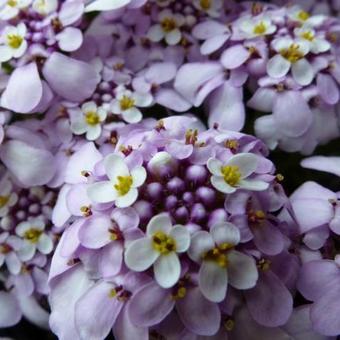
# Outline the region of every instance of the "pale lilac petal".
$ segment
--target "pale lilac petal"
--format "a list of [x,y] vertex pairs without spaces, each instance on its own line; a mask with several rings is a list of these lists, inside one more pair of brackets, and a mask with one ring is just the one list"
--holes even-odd
[[188,250],[190,243],[190,234],[187,228],[183,226],[179,225],[177,225],[172,228],[170,232],[170,236],[175,240],[176,246],[176,252],[180,253]]
[[238,228],[234,225],[232,223],[226,222],[219,222],[215,224],[214,224],[212,228],[211,229],[211,234],[214,240],[217,245],[227,244],[232,245],[237,245],[240,241],[240,232]]
[[289,71],[291,66],[290,62],[284,58],[279,54],[271,58],[268,62],[267,67],[267,71],[268,75],[274,78],[281,78],[285,76]]
[[162,255],[158,258],[154,264],[154,270],[155,278],[159,285],[164,288],[169,288],[175,285],[179,278],[180,277],[181,267],[179,259],[175,252],[172,252],[167,255]]
[[158,90],[155,96],[155,101],[159,104],[165,107],[173,110],[177,112],[184,112],[190,109],[191,105],[188,101],[183,98],[178,92],[170,88],[163,88],[159,90]]
[[77,50],[81,45],[83,41],[83,37],[82,33],[79,29],[72,27],[67,27],[60,33],[56,36],[60,49],[67,52],[71,52]]
[[101,273],[104,278],[110,278],[116,275],[120,272],[122,266],[123,258],[123,244],[119,241],[115,241],[102,249],[100,255],[100,260],[99,264]]
[[95,0],[87,5],[85,11],[85,12],[98,11],[108,11],[118,9],[130,3],[131,0],[114,0],[116,1],[108,0]]
[[21,317],[21,312],[20,307],[16,298],[13,294],[2,291],[0,293],[0,326],[1,328],[14,326],[15,325],[20,321]]
[[340,98],[338,85],[337,84],[332,76],[320,73],[317,77],[317,88],[319,93],[321,97],[326,103],[330,105],[334,105],[338,103]]
[[215,244],[213,239],[211,235],[206,231],[197,231],[193,236],[191,240],[191,244],[189,249],[188,252],[189,257],[193,260],[197,262],[201,262],[203,255],[208,251],[214,248]]
[[307,86],[308,85],[313,81],[314,77],[314,71],[312,65],[305,59],[301,59],[292,65],[292,74],[295,81],[299,84],[303,86]]
[[151,236],[157,232],[162,232],[166,234],[170,232],[172,225],[170,217],[168,213],[162,213],[153,217],[149,222],[147,226],[147,235]]
[[303,160],[302,159],[301,166],[305,168],[318,170],[320,171],[324,171],[335,175],[340,176],[340,157],[322,156],[312,156],[314,157],[307,158]]
[[83,1],[79,0],[74,0],[70,1],[65,1],[61,7],[59,14],[59,19],[63,25],[64,26],[68,26],[74,23],[78,20],[80,19],[83,14],[84,10],[84,5]]
[[224,51],[221,57],[221,62],[223,66],[227,69],[235,69],[239,67],[245,63],[247,61],[250,56],[250,51],[242,45],[240,43],[239,45],[235,45],[231,47],[230,47]]

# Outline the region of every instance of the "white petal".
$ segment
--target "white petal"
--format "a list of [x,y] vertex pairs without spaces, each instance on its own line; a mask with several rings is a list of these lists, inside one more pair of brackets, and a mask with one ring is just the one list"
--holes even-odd
[[228,268],[229,282],[234,288],[241,289],[248,289],[254,287],[257,281],[258,277],[258,273],[255,261],[253,258],[240,252],[236,251],[230,251],[228,254]]
[[0,46],[0,62],[5,62],[11,59],[12,57],[12,50],[7,46]]
[[84,117],[78,117],[73,120],[71,121],[71,131],[75,134],[79,135],[85,133],[87,130],[88,126],[83,118]]
[[114,154],[110,154],[105,158],[104,163],[105,170],[107,175],[111,180],[115,181],[118,175],[119,176],[128,176],[130,175],[129,170],[122,157]]
[[272,44],[273,47],[275,51],[279,52],[280,50],[289,48],[294,42],[290,37],[282,37],[284,38],[275,39]]
[[142,117],[142,113],[141,112],[138,108],[134,107],[132,108],[127,110],[123,112],[122,113],[123,118],[126,122],[131,123],[136,123],[140,121],[141,121]]
[[237,245],[240,241],[240,232],[238,228],[234,225],[232,223],[226,222],[217,222],[211,229],[211,233],[214,240],[216,244],[221,245],[219,244],[227,243],[233,245]]
[[125,253],[125,262],[128,268],[132,270],[140,272],[145,270],[149,268],[157,259],[159,257],[159,253],[153,249],[152,242],[151,238],[142,238],[144,239],[139,239],[132,242],[128,247]]
[[116,1],[108,0],[96,0],[91,2],[86,6],[85,11],[85,12],[98,11],[104,11],[115,10],[120,8],[126,5],[131,1],[127,0],[114,0]]
[[207,166],[209,170],[212,174],[216,176],[220,176],[222,175],[221,171],[221,167],[223,166],[222,162],[219,160],[214,158],[210,158],[207,163]]
[[288,73],[291,66],[291,63],[283,57],[281,55],[277,54],[268,61],[267,66],[267,71],[268,75],[274,78],[279,78],[283,77]]
[[49,238],[46,234],[42,234],[39,239],[37,246],[37,248],[41,253],[45,254],[49,254],[53,249],[53,243],[50,237]]
[[150,26],[149,32],[148,30],[147,36],[150,40],[154,42],[158,42],[163,39],[164,35],[164,32],[161,26],[159,25],[155,25],[151,27]]
[[98,125],[88,127],[88,129],[86,135],[86,139],[90,141],[96,140],[96,139],[100,137],[102,129],[101,128],[100,124],[96,124]]
[[169,234],[172,227],[172,223],[170,217],[168,213],[162,213],[153,217],[148,223],[146,233],[151,236],[157,232],[162,232],[166,234]]
[[36,249],[36,248],[32,243],[25,241],[24,243],[23,241],[23,246],[19,249],[18,254],[19,257],[21,261],[28,261],[32,259],[35,253]]
[[17,235],[23,237],[26,231],[27,231],[32,228],[31,223],[24,221],[26,222],[22,222],[17,225],[16,230],[15,230]]
[[194,261],[200,263],[204,254],[215,247],[215,244],[211,234],[206,231],[198,231],[193,235],[188,253],[189,257]]
[[309,85],[313,80],[314,78],[314,72],[313,68],[309,62],[305,59],[301,59],[292,65],[292,74],[295,81],[299,84],[303,86]]
[[104,182],[100,182],[89,185],[88,190],[87,188],[87,193],[91,201],[99,203],[104,203],[113,202],[118,196],[118,195],[111,181],[102,181]]
[[175,45],[179,43],[181,39],[181,33],[179,29],[175,29],[165,35],[165,41],[166,41],[168,45]]
[[144,184],[147,174],[145,168],[140,166],[135,168],[131,171],[131,175],[133,180],[132,186],[136,188],[137,187],[139,187]]
[[262,191],[266,190],[269,186],[269,183],[263,181],[257,180],[241,180],[239,184],[239,187],[245,189],[255,191]]
[[123,196],[118,196],[115,201],[116,208],[117,207],[122,208],[125,208],[131,206],[137,200],[138,194],[138,190],[134,188],[131,188],[128,193]]
[[167,255],[161,255],[157,260],[154,265],[154,270],[155,278],[159,285],[164,288],[169,288],[176,284],[180,276],[181,269],[180,262],[176,253],[172,252]]
[[255,154],[247,153],[241,153],[232,157],[228,160],[227,165],[234,165],[238,167],[241,174],[242,179],[247,177],[252,174],[256,170],[258,162],[258,158]]
[[5,259],[6,259],[6,264],[10,273],[15,275],[19,274],[19,273],[21,269],[21,262],[18,258],[16,254],[13,252],[12,252],[8,254]]
[[223,177],[212,176],[211,179],[211,184],[219,191],[223,193],[229,194],[235,192],[236,190],[236,188],[232,187],[224,181]]
[[177,225],[172,228],[170,232],[170,236],[173,237],[176,243],[176,252],[180,253],[183,252],[187,251],[190,245],[190,234],[187,228],[183,226],[179,225]]
[[199,274],[199,286],[202,293],[207,299],[213,302],[219,302],[223,301],[226,295],[228,282],[228,277],[226,268],[222,268],[213,262],[209,261],[204,261],[200,269]]

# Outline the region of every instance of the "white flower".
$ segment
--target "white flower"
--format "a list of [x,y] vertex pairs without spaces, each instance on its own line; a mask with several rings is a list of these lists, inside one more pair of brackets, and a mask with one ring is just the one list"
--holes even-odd
[[7,0],[6,2],[5,0],[5,4],[0,10],[0,19],[3,20],[8,20],[14,18],[19,14],[20,10],[27,8],[30,4],[32,0]]
[[16,228],[16,234],[22,238],[24,242],[22,247],[18,252],[19,258],[23,261],[27,261],[31,260],[34,256],[37,248],[42,254],[49,254],[53,249],[53,242],[51,238],[45,232],[45,225],[44,221],[40,218],[33,218],[29,220],[19,223]]
[[0,268],[5,263],[9,272],[15,275],[19,274],[21,267],[21,262],[17,255],[17,251],[21,248],[22,244],[22,240],[16,236],[11,235],[7,232],[0,234]]
[[297,38],[304,39],[309,45],[310,51],[315,54],[323,53],[327,51],[331,48],[331,44],[322,36],[321,35],[316,33],[316,32],[313,28],[306,26],[302,26],[304,27],[296,28],[294,32]]
[[27,42],[25,38],[27,30],[25,23],[21,23],[16,26],[6,26],[2,32],[0,39],[0,62],[4,62],[8,61],[13,58],[20,58],[25,52],[27,48]]
[[319,26],[325,21],[326,17],[325,15],[315,15],[311,16],[308,12],[304,11],[300,6],[296,5],[288,8],[288,16],[291,21],[294,21],[304,25],[304,24],[313,27]]
[[13,192],[13,186],[10,180],[6,177],[1,180],[0,185],[0,217],[5,217],[8,213],[10,208],[15,205],[18,199],[17,193]]
[[111,109],[114,114],[121,114],[124,120],[129,123],[136,123],[142,120],[142,114],[138,107],[147,107],[152,103],[153,99],[152,95],[148,93],[141,93],[133,92],[122,87],[118,87],[116,93],[116,98],[112,101],[111,105]]
[[138,188],[146,181],[146,170],[141,166],[136,167],[130,171],[123,158],[115,154],[111,154],[106,157],[104,161],[104,167],[109,180],[95,183],[90,185],[88,189],[88,196],[93,202],[102,203],[115,202],[116,207],[124,208],[132,205],[136,200],[138,196]]
[[310,44],[306,40],[300,39],[293,39],[289,37],[282,37],[273,41],[272,45],[273,49],[279,54],[274,55],[268,62],[267,67],[267,73],[274,78],[281,78],[287,75],[291,68],[293,79],[299,84],[303,86],[309,85],[313,81],[315,73],[312,66],[305,57],[310,51]]
[[219,160],[214,158],[210,158],[207,163],[207,167],[212,174],[211,183],[215,188],[221,192],[228,194],[235,192],[239,188],[256,191],[262,191],[268,188],[269,184],[263,181],[251,179],[245,179],[255,172],[258,163],[256,155],[249,153],[241,153],[231,157],[225,165]]
[[178,225],[172,226],[171,219],[167,213],[163,213],[153,217],[147,225],[146,237],[133,241],[128,247],[125,253],[125,263],[130,269],[139,272],[144,271],[153,265],[155,278],[159,285],[166,289],[176,284],[180,276],[181,268],[180,262],[177,254],[185,252],[189,248],[190,242],[190,233],[184,226]]
[[160,23],[152,26],[151,26],[147,34],[147,36],[150,40],[154,42],[158,42],[164,39],[168,45],[175,45],[179,43],[182,37],[181,32],[179,28],[184,24],[184,17],[180,14],[173,14],[170,9],[165,9],[159,13],[158,19]]
[[223,6],[223,1],[221,0],[194,0],[193,3],[194,7],[198,9],[199,10],[206,12],[209,16],[214,17],[218,17],[221,15],[221,11]]
[[213,302],[220,302],[225,299],[228,283],[236,289],[248,289],[254,287],[258,278],[258,273],[255,261],[252,257],[246,255],[238,251],[234,250],[234,246],[238,244],[240,240],[240,233],[238,228],[232,224],[227,222],[219,222],[211,228],[210,233],[206,231],[199,231],[195,233],[191,240],[191,244],[188,253],[189,257],[194,261],[201,264],[199,272],[199,286],[202,293],[207,299]]
[[82,105],[81,110],[78,109],[74,110],[70,109],[71,128],[72,132],[78,135],[85,133],[88,140],[93,140],[97,139],[100,135],[102,130],[101,125],[102,122],[105,121],[107,114],[106,110],[101,107],[98,108],[95,102],[91,101],[92,102],[87,102]]
[[58,5],[58,1],[56,0],[34,0],[32,7],[36,12],[40,14],[45,16],[57,10]]
[[236,22],[235,27],[241,32],[242,36],[247,39],[251,39],[256,37],[268,35],[273,34],[277,28],[268,17],[258,16],[256,17],[249,16],[242,18]]

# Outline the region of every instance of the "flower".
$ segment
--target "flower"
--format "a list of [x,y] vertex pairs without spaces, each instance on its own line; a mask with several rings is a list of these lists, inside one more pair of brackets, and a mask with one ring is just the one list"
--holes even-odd
[[212,175],[211,180],[212,185],[218,190],[227,194],[235,192],[238,188],[242,188],[250,190],[261,191],[268,189],[268,183],[261,181],[249,179],[245,179],[247,178],[256,171],[257,165],[257,158],[255,155],[247,153],[242,153],[231,157],[224,165],[220,160],[211,157],[208,161],[207,166]]
[[96,102],[90,101],[92,102],[86,102],[81,106],[81,110],[70,110],[71,114],[71,128],[72,132],[78,135],[85,133],[88,140],[93,140],[98,139],[101,133],[101,124],[105,121],[107,114],[106,110],[101,107],[97,107]]
[[102,203],[114,202],[117,207],[123,208],[132,205],[136,200],[138,196],[138,188],[145,182],[146,176],[146,170],[141,166],[137,166],[130,171],[124,160],[120,156],[112,154],[107,156],[104,161],[105,172],[109,179],[110,180],[95,183],[90,185],[88,189],[88,194],[91,200],[95,202]]
[[10,60],[13,58],[20,58],[26,51],[28,45],[25,39],[26,34],[27,30],[25,23],[21,23],[16,26],[6,26],[2,31],[0,37],[0,62],[5,62]]
[[277,29],[276,25],[272,23],[272,22],[269,16],[267,18],[265,15],[261,16],[261,15],[256,17],[246,16],[240,18],[235,24],[235,29],[240,31],[241,36],[242,36],[246,39],[250,39],[254,38],[268,35],[272,35]]
[[32,0],[7,0],[5,5],[0,9],[0,19],[3,20],[9,20],[16,17],[19,14],[20,10],[27,8],[30,4],[31,4]]
[[214,224],[209,233],[206,231],[199,231],[193,235],[190,247],[188,253],[191,259],[201,264],[199,275],[199,287],[204,296],[209,300],[215,302],[221,302],[226,296],[228,283],[238,289],[248,289],[254,287],[258,278],[258,274],[255,262],[251,257],[233,249],[240,242],[240,234],[238,228],[230,223],[222,222]]
[[159,285],[165,288],[171,287],[179,280],[181,269],[180,262],[177,254],[186,252],[190,244],[190,237],[189,232],[184,226],[180,225],[172,226],[171,220],[168,214],[165,213],[154,216],[147,225],[146,233],[146,237],[132,242],[128,247],[125,253],[125,261],[127,266],[132,270],[140,272],[144,271],[153,265],[155,278]]
[[201,11],[205,12],[206,13],[211,17],[219,17],[221,14],[221,12],[220,12],[223,6],[223,1],[221,0],[194,0],[193,3],[194,7]]
[[58,1],[56,0],[48,0],[50,1],[42,0],[34,0],[32,6],[33,9],[38,13],[44,16],[45,16],[57,10],[58,5]]

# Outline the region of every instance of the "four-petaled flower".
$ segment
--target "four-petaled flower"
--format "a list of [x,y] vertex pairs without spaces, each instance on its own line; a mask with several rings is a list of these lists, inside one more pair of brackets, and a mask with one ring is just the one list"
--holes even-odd
[[21,23],[16,26],[6,26],[2,32],[0,36],[0,62],[5,62],[10,60],[13,58],[20,58],[25,52],[27,48],[27,42],[25,38],[27,30],[25,23]]

